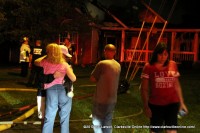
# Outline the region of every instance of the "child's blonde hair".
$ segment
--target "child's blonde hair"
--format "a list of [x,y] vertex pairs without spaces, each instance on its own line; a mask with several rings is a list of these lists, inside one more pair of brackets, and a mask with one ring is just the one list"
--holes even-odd
[[58,44],[54,43],[49,43],[51,44],[48,44],[46,48],[47,56],[47,60],[52,63],[57,64],[61,63],[65,61],[63,57],[62,51]]

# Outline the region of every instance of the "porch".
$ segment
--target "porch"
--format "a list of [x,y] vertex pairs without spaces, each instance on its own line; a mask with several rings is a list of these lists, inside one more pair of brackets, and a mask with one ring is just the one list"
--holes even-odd
[[[124,62],[130,62],[132,59],[132,62],[139,62],[141,63],[148,62],[152,55],[153,50],[137,50],[129,49],[125,49],[124,56]],[[195,52],[188,52],[178,51],[180,52],[174,51],[170,51],[170,59],[176,61],[178,63],[182,63],[184,61],[192,62],[196,59],[194,58],[195,56]]]

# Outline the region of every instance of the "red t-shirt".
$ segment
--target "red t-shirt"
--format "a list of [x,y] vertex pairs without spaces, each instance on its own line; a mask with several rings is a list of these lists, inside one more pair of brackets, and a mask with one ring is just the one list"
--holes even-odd
[[176,63],[174,61],[170,61],[168,66],[164,67],[162,70],[160,70],[153,65],[150,65],[148,62],[145,66],[142,73],[141,78],[144,78],[149,79],[150,86],[149,103],[157,105],[167,105],[167,104],[179,102],[179,99],[177,93],[175,89],[175,81],[180,75],[178,71]]

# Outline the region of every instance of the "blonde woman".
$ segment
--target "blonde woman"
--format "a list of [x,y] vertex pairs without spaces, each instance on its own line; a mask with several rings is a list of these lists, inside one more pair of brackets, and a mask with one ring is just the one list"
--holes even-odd
[[63,57],[61,49],[56,43],[52,43],[46,46],[46,48],[47,56],[45,56],[35,60],[35,65],[43,67],[44,70],[44,74],[53,74],[56,72],[62,73],[60,77],[54,79],[51,83],[46,83],[44,84],[44,88],[46,91],[46,105],[44,123],[42,130],[42,133],[53,133],[53,130],[54,122],[58,109],[59,111],[61,129],[61,133],[69,133],[69,119],[71,110],[72,102],[72,98],[68,97],[66,94],[65,87],[64,89],[63,82],[64,77],[66,74],[73,83],[76,79],[76,77],[68,63],[67,64],[65,60]]

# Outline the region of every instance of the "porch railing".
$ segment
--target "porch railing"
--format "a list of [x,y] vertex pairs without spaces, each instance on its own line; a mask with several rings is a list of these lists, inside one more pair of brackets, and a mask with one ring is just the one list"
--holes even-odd
[[[131,61],[136,62],[138,61],[141,62],[147,62],[150,57],[151,57],[152,51],[144,50],[138,50],[126,49],[125,51],[124,58],[125,56],[124,62],[130,62],[132,58],[132,55],[133,57],[133,60]],[[133,54],[135,55],[133,56]]]
[[195,52],[187,52],[183,51],[185,52],[182,51],[180,52],[172,52],[172,60],[173,60],[180,63],[184,61],[194,62],[194,60]]
[[[131,61],[135,62],[139,61],[140,62],[148,62],[152,55],[152,52],[154,51],[148,50],[135,50],[135,53],[134,50],[130,49],[126,49],[125,51],[124,58],[125,56],[124,61],[125,62],[130,62],[132,58],[133,53],[134,53],[133,60]],[[184,61],[192,61],[193,63],[195,54],[194,52],[189,52],[181,51],[179,52],[171,51],[171,55],[173,56],[168,55],[170,56],[172,60],[177,61],[175,62],[180,63]]]

